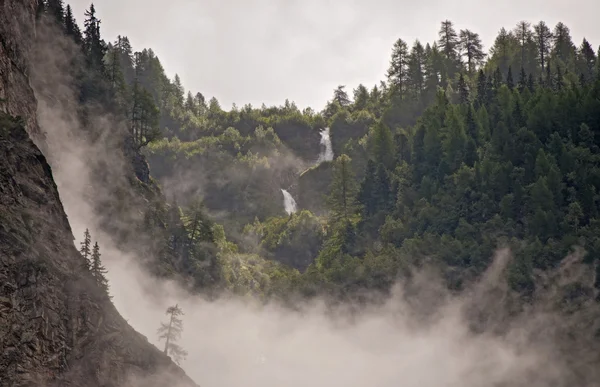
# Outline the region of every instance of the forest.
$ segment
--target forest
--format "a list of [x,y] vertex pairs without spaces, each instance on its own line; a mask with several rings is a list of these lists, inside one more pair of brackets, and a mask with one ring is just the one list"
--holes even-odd
[[[122,149],[115,145],[115,154],[126,148],[149,166],[149,175],[138,172],[131,186],[151,203],[137,226],[118,230],[125,245],[128,239],[148,239],[149,267],[156,275],[183,278],[195,292],[214,294],[225,291],[264,299],[327,294],[343,298],[365,290],[388,293],[396,281],[426,263],[439,269],[448,288],[459,291],[476,279],[490,264],[496,249],[509,246],[514,257],[506,273],[511,288],[526,299],[536,291],[536,273],[555,269],[565,257],[579,248],[585,250],[584,264],[597,271],[595,287],[600,289],[600,70],[599,53],[589,41],[574,42],[566,25],[523,21],[512,27],[502,28],[487,50],[477,32],[458,28],[449,20],[441,21],[437,42],[407,42],[400,38],[392,46],[388,72],[378,85],[337,86],[324,109],[299,109],[288,99],[280,106],[245,106],[225,109],[216,98],[185,90],[178,75],[170,80],[152,49],[134,50],[126,36],[105,40],[93,5],[86,11],[81,29],[70,8],[60,0],[41,1],[38,15],[61,29],[81,51],[81,63],[72,64],[82,106],[98,104],[127,122]],[[285,212],[283,189],[297,201],[297,211]],[[111,203],[105,216],[113,216],[125,203]],[[323,139],[330,140],[333,157],[322,157],[327,145]]]

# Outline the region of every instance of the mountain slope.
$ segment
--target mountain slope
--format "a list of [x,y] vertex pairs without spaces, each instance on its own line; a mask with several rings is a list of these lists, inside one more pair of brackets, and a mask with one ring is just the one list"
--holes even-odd
[[0,1],[0,263],[0,386],[112,386],[161,385],[195,386],[191,379],[165,355],[129,326],[91,277],[73,243],[74,239],[46,158],[29,137],[40,133],[35,116],[36,102],[27,77],[27,51],[34,33],[35,1]]

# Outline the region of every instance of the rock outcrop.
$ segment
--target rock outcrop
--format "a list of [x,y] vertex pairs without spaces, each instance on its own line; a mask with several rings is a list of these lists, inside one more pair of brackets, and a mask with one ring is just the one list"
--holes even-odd
[[27,51],[35,34],[36,0],[0,0],[0,386],[62,386],[110,387],[159,386],[185,387],[197,386],[172,360],[151,344],[122,318],[107,296],[95,283],[73,243],[74,238],[62,205],[51,168],[31,137],[40,135],[36,117],[36,101],[28,79]]

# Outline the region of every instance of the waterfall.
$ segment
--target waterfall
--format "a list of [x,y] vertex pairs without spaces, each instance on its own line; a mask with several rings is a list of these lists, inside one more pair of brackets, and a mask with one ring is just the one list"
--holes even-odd
[[330,134],[330,128],[325,128],[320,132],[321,138],[320,144],[325,147],[324,148],[319,155],[317,162],[318,163],[325,161],[332,161],[334,157],[331,141]]
[[297,210],[297,206],[296,202],[292,196],[287,190],[281,189],[282,192],[284,197],[284,203],[285,211],[289,214],[295,213]]

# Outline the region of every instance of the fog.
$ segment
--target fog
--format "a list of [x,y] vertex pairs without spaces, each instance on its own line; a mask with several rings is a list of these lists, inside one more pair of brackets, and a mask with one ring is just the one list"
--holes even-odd
[[51,40],[42,33],[33,61],[32,80],[38,101],[38,118],[47,138],[47,156],[52,168],[59,192],[75,236],[79,239],[86,227],[90,228],[93,239],[98,241],[107,270],[114,304],[127,321],[160,349],[163,345],[155,335],[161,321],[166,321],[165,308],[176,303],[183,307],[183,338],[178,343],[190,354],[181,365],[194,380],[204,387],[246,386],[253,387],[305,386],[326,387],[404,386],[409,387],[509,385],[547,386],[562,380],[567,371],[548,337],[530,339],[544,321],[535,319],[521,320],[500,333],[493,334],[489,329],[475,335],[471,330],[470,311],[499,308],[501,298],[493,290],[507,291],[501,279],[511,255],[507,249],[499,251],[489,273],[464,296],[453,296],[444,291],[438,278],[426,272],[416,279],[410,296],[404,294],[404,287],[398,286],[388,302],[353,313],[344,308],[328,310],[322,302],[315,302],[293,311],[276,304],[264,306],[245,299],[225,298],[211,302],[185,292],[174,283],[151,277],[138,264],[143,258],[119,251],[111,239],[99,229],[93,204],[108,193],[108,189],[89,193],[91,161],[102,161],[114,184],[123,184],[124,162],[117,157],[111,133],[123,124],[114,117],[100,113],[90,118],[90,125],[105,131],[91,146],[75,115],[77,104],[67,67],[70,47],[67,42]]

